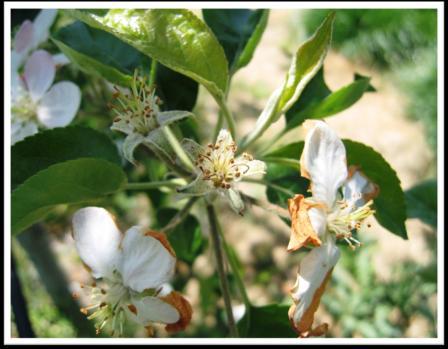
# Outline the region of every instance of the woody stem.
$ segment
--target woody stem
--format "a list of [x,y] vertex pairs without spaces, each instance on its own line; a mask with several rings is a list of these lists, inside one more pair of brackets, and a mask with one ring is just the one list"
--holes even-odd
[[225,305],[225,310],[227,315],[228,323],[229,328],[231,337],[239,337],[238,332],[233,315],[230,297],[230,293],[228,281],[224,269],[224,261],[221,242],[216,214],[213,206],[207,203],[207,213],[210,225],[210,230],[212,241],[217,263],[217,269],[222,293]]

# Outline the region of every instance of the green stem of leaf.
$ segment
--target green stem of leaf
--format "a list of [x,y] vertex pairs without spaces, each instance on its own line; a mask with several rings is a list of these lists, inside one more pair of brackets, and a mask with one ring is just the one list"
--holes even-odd
[[149,82],[149,86],[151,86],[155,83],[156,79],[157,67],[157,61],[154,59],[152,59],[151,64],[150,71]]
[[218,222],[216,214],[213,206],[207,203],[207,213],[210,225],[210,233],[217,263],[217,269],[222,293],[225,305],[225,309],[227,316],[228,324],[230,332],[230,337],[239,337],[238,332],[235,321],[233,315],[231,302],[230,295],[230,291],[228,282],[227,277],[225,273],[224,266],[224,260],[222,250],[221,238],[219,233]]
[[239,272],[238,264],[234,255],[230,250],[228,244],[227,244],[221,227],[217,219],[217,225],[219,233],[221,237],[223,248],[233,273],[242,298],[247,311],[251,305],[251,303],[246,291],[246,289],[242,280],[242,277]]
[[124,189],[127,190],[142,190],[155,189],[159,189],[162,187],[175,188],[182,185],[185,185],[185,181],[181,179],[172,179],[174,180],[160,181],[147,182],[131,183],[127,183]]
[[275,144],[286,134],[288,130],[285,128],[268,142],[266,144],[259,152],[259,154],[263,154],[272,149]]
[[236,133],[235,122],[232,114],[228,108],[225,99],[217,97],[215,99],[217,102],[223,115],[226,120],[227,125],[232,136],[234,140],[235,139]]
[[261,179],[247,178],[243,178],[242,181],[247,182],[254,183],[266,186],[269,186],[273,188],[286,194],[286,195],[290,195],[291,197],[295,195],[295,193],[280,186],[269,182],[265,180]]
[[173,229],[183,221],[187,216],[195,202],[200,198],[198,197],[193,197],[188,200],[188,201],[184,207],[170,220],[166,226],[161,229],[161,231],[167,233]]
[[180,143],[177,138],[172,131],[169,126],[165,126],[164,128],[163,126],[163,132],[168,141],[173,149],[177,156],[186,168],[191,171],[194,171],[194,166],[190,159],[182,147]]

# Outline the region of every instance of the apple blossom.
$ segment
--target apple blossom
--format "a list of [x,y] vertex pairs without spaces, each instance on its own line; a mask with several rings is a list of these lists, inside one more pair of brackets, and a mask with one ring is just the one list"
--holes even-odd
[[191,195],[204,195],[216,192],[225,196],[229,201],[232,208],[241,215],[244,209],[244,204],[238,191],[234,188],[234,184],[246,176],[261,174],[266,173],[266,166],[264,162],[258,160],[254,160],[252,156],[247,153],[235,158],[237,147],[230,134],[227,130],[222,129],[219,134],[215,144],[211,143],[204,147],[189,139],[184,139],[182,145],[187,154],[194,163],[196,167],[197,178],[188,185],[178,189],[180,193]]
[[130,94],[124,93],[117,88],[113,96],[117,103],[109,105],[116,116],[110,129],[125,133],[127,136],[123,144],[123,153],[126,159],[132,163],[135,163],[133,152],[138,145],[143,144],[150,148],[154,147],[157,151],[161,152],[170,158],[169,151],[169,144],[165,139],[162,128],[167,125],[193,115],[190,111],[167,111],[161,112],[159,106],[163,103],[155,93],[155,89],[148,86],[146,81],[142,78],[137,76],[136,70]]
[[289,316],[294,328],[300,336],[310,336],[321,335],[326,332],[327,324],[312,328],[314,314],[319,304],[321,296],[330,277],[332,270],[339,258],[340,253],[336,243],[336,239],[344,239],[352,249],[361,244],[352,236],[352,232],[360,229],[365,219],[375,212],[370,208],[373,203],[372,199],[378,195],[379,187],[368,180],[358,168],[353,166],[347,168],[345,147],[334,131],[329,128],[323,121],[307,121],[305,127],[310,128],[305,140],[305,144],[300,161],[302,176],[310,179],[312,196],[306,198],[300,193],[287,201],[292,223],[291,236],[287,251],[293,251],[309,244],[316,246],[302,260],[300,264],[296,283],[291,292],[294,303],[289,312]]
[[66,81],[61,81],[53,84],[56,67],[52,56],[46,50],[37,50],[32,53],[25,64],[23,76],[16,74],[12,74],[11,99],[11,108],[12,118],[11,122],[12,134],[12,144],[13,144],[32,134],[37,133],[39,127],[50,128],[66,126],[72,121],[79,107],[81,99],[81,93],[79,87],[72,82]]
[[123,335],[123,327],[126,320],[130,319],[145,326],[150,331],[152,322],[167,324],[166,331],[176,331],[184,329],[191,320],[192,310],[188,301],[175,291],[163,290],[164,284],[168,282],[174,273],[176,259],[174,251],[163,233],[143,229],[139,226],[133,226],[123,234],[118,229],[111,215],[105,209],[97,207],[87,207],[77,211],[73,217],[73,235],[78,252],[82,260],[96,279],[101,278],[101,287],[95,284],[82,287],[91,291],[92,304],[80,310],[85,314],[90,314],[87,319],[97,319],[97,334],[108,325],[113,335]]

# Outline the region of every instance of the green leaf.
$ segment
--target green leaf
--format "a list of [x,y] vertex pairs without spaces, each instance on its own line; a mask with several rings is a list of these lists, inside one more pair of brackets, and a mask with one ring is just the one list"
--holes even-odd
[[380,191],[378,197],[374,199],[375,217],[380,224],[391,232],[407,240],[407,233],[405,225],[406,215],[406,205],[404,193],[401,187],[399,178],[388,162],[384,159],[382,155],[367,145],[349,140],[343,140],[347,154],[347,161],[348,165],[360,165],[362,170],[370,180],[379,185]]
[[80,158],[90,157],[104,159],[119,165],[121,162],[116,145],[105,134],[90,128],[78,126],[70,126],[63,128],[58,128],[46,130],[15,144],[11,150],[11,181],[12,189],[14,189],[36,173],[54,164],[65,161]]
[[52,39],[63,53],[81,70],[86,73],[106,78],[110,82],[123,86],[131,86],[134,70],[142,64],[143,55],[131,46],[120,40],[111,34],[102,30],[91,28],[79,20],[69,25],[60,29]]
[[332,28],[335,15],[335,12],[331,12],[326,18],[310,39],[300,46],[293,60],[280,96],[276,110],[279,115],[287,111],[299,97],[306,85],[316,74],[321,67],[331,42]]
[[[114,84],[122,86],[131,86],[135,69],[147,74],[152,60],[133,47],[106,31],[90,27],[81,21],[77,21],[59,30],[53,39],[62,52],[85,73],[102,77]],[[162,109],[167,110],[192,110],[196,102],[198,91],[198,84],[193,80],[158,63],[156,79],[156,93],[164,102]]]
[[245,321],[246,315],[239,321],[237,325],[240,332],[244,333],[245,337],[254,338],[296,338],[297,335],[292,328],[289,321],[288,314],[289,305],[285,305],[271,304],[272,305],[260,306],[262,307],[252,306],[249,308],[250,314],[250,322],[249,329],[245,328]]
[[171,69],[187,76],[204,85],[216,99],[222,99],[227,88],[228,80],[228,73],[227,62],[224,51],[215,37],[208,27],[190,11],[182,9],[161,9],[143,10],[139,9],[129,10],[111,9],[105,16],[99,16],[79,10],[64,10],[67,14],[85,22],[89,25],[109,32],[125,42]]
[[[200,225],[197,219],[192,215],[188,215],[183,221],[167,234],[167,238],[175,251],[178,258],[190,265],[192,265],[197,256],[201,253],[205,244],[205,240],[203,238]],[[171,208],[162,208],[157,211],[157,227],[160,228],[168,224],[171,219],[178,213],[178,210]]]
[[321,69],[307,86],[299,100],[286,112],[287,130],[291,129],[300,125],[307,119],[321,119],[338,113],[348,108],[358,101],[362,97],[365,92],[374,90],[370,83],[370,78],[359,75],[355,75],[355,81],[343,87],[336,91],[332,92],[327,87],[323,78],[323,69]]
[[405,192],[407,210],[408,218],[419,218],[424,222],[437,228],[437,181],[434,179],[430,179],[422,182],[413,187]]
[[250,61],[266,27],[269,14],[269,10],[265,9],[254,10],[244,9],[203,9],[202,11],[204,20],[213,32],[224,49],[229,65],[229,69],[232,73],[248,64]]
[[[400,181],[396,173],[382,155],[367,145],[349,140],[343,140],[346,149],[348,165],[359,165],[362,171],[367,175],[370,180],[379,185],[380,189],[378,197],[374,199],[375,217],[381,225],[393,233],[407,240],[407,234],[404,222],[406,218],[406,206],[404,194],[400,185]],[[266,155],[262,160],[272,163],[291,160],[298,166],[300,157],[303,150],[304,142],[302,141],[285,146]],[[278,176],[279,180],[276,181],[269,178],[269,168],[273,165],[269,164],[268,169],[268,174],[265,178],[272,183],[276,184],[291,191],[298,190],[293,187],[294,180],[293,173],[291,171],[291,178]],[[268,195],[269,200],[274,203],[285,206],[285,199],[287,199],[287,193],[283,192],[277,193],[272,191]],[[305,194],[302,188],[302,191],[296,191],[295,194],[300,193]],[[298,188],[304,184],[297,183]]]
[[240,145],[240,148],[244,149],[262,135],[269,126],[280,118],[282,114],[287,112],[298,99],[306,86],[317,73],[322,66],[324,59],[329,48],[332,34],[332,28],[335,16],[335,12],[331,12],[316,31],[313,36],[300,46],[293,58],[283,86],[279,87],[271,94],[265,107],[258,119],[254,128],[243,140]]
[[113,193],[123,188],[126,183],[126,176],[120,167],[106,160],[89,158],[81,158],[52,165],[30,177],[13,191],[11,199],[11,228],[13,234],[17,234],[45,217],[56,205],[67,204],[77,204],[94,200]]

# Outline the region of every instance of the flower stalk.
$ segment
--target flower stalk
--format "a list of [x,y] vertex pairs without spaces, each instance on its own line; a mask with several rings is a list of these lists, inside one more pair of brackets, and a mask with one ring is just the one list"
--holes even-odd
[[224,260],[222,250],[221,238],[219,232],[218,222],[215,211],[213,206],[208,204],[207,207],[207,212],[208,218],[210,225],[210,234],[212,238],[212,243],[214,250],[216,258],[218,275],[220,282],[221,289],[225,305],[225,309],[227,316],[228,324],[231,337],[239,337],[238,332],[234,318],[231,303],[229,286],[227,278],[225,274],[224,267]]

